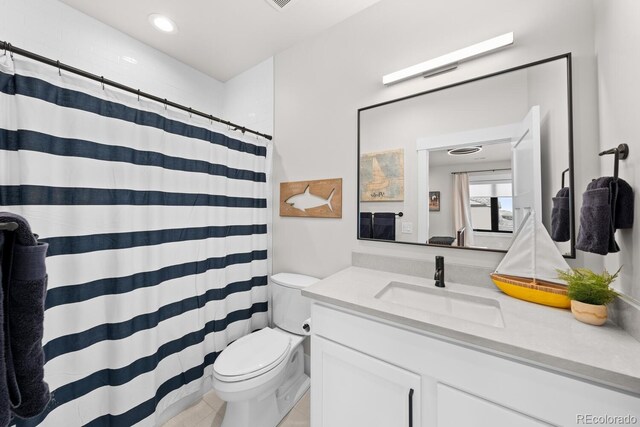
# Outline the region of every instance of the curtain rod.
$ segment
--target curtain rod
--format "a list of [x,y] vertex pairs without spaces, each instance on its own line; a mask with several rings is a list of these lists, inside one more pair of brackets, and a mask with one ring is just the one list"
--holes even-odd
[[506,171],[511,171],[511,168],[503,168],[499,169],[495,169],[479,170],[467,171],[463,171],[451,172],[451,174],[456,175],[454,174],[471,173],[487,172]]
[[259,136],[268,140],[272,140],[272,136],[241,126],[229,121],[224,120],[214,116],[156,96],[105,78],[60,62],[17,47],[5,41],[0,41],[0,50],[8,51],[12,54],[17,54],[28,58],[57,68],[101,83],[101,84],[111,86],[126,92],[132,93],[140,97],[143,97],[174,108],[229,126],[244,133],[247,132]]

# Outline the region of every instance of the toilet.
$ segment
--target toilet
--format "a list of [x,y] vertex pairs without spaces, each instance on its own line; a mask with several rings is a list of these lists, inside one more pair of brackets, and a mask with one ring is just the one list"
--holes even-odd
[[217,394],[227,405],[222,427],[275,427],[309,388],[310,380],[304,371],[304,355],[302,343],[308,332],[303,329],[310,316],[310,302],[301,295],[301,290],[319,280],[313,277],[289,273],[279,273],[271,277],[273,328],[265,328],[245,336],[230,344],[218,357],[213,366],[213,388]]

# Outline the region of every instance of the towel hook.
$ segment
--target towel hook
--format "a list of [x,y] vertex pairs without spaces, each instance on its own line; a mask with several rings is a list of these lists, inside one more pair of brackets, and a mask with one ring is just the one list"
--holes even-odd
[[561,188],[565,188],[565,176],[567,172],[571,169],[567,168],[562,173]]
[[628,144],[622,143],[618,147],[604,151],[599,153],[599,156],[614,154],[614,179],[618,181],[619,171],[619,161],[624,160],[628,157],[629,153],[629,148]]

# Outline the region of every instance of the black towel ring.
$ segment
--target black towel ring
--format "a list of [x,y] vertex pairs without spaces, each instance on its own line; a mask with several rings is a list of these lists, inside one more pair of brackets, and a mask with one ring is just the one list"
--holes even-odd
[[619,171],[619,161],[624,160],[628,157],[629,153],[629,148],[628,144],[622,143],[618,147],[604,151],[599,153],[599,156],[614,154],[614,179],[618,181]]

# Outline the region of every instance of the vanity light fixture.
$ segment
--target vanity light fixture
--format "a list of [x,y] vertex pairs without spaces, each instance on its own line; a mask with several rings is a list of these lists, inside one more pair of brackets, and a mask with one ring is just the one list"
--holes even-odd
[[456,68],[459,63],[488,53],[513,44],[514,40],[514,33],[510,32],[488,40],[449,53],[441,56],[383,76],[383,85],[389,85],[421,75],[426,77]]
[[177,33],[178,29],[174,21],[164,15],[155,13],[150,15],[149,15],[148,19],[151,24],[158,30],[165,33]]

